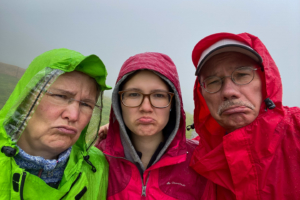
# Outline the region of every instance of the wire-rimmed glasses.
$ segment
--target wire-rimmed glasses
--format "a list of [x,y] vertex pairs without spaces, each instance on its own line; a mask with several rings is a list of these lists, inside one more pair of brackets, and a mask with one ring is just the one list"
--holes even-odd
[[75,101],[79,103],[79,107],[81,112],[87,115],[91,115],[93,113],[93,109],[96,108],[101,110],[101,106],[99,106],[92,102],[86,101],[77,100],[73,98],[71,98],[69,94],[62,91],[53,91],[53,92],[47,90],[45,93],[49,98],[47,99],[52,103],[59,106],[66,106]]
[[224,78],[229,77],[230,77],[233,82],[238,85],[245,85],[250,83],[254,78],[254,72],[255,70],[256,72],[257,68],[249,67],[242,67],[235,69],[230,76],[225,76],[221,78],[217,76],[211,76],[205,79],[204,80],[204,81],[200,83],[201,86],[206,92],[211,93],[215,93],[221,90],[224,80]]

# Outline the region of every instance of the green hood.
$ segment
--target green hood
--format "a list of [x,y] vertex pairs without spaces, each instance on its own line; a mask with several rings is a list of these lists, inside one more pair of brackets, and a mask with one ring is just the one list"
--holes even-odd
[[[112,88],[105,84],[107,73],[105,66],[100,59],[96,55],[84,56],[78,52],[66,49],[55,49],[44,53],[34,59],[16,86],[13,92],[0,112],[0,140],[5,146],[9,146],[16,148],[15,145],[25,128],[27,124],[44,94],[44,91],[48,89],[57,78],[57,77],[66,72],[70,72],[76,70],[84,73],[95,79],[98,84],[101,91],[97,102],[102,108],[102,99],[103,91]],[[97,136],[98,129],[101,121],[101,112],[99,109],[95,109],[90,122],[84,130],[75,145],[81,148],[84,152],[88,150]]]

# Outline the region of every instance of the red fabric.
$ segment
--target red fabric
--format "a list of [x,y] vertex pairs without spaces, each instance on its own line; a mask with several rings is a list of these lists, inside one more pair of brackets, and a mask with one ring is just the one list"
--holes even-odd
[[[186,140],[185,135],[185,114],[181,102],[181,119],[179,129],[175,137],[164,154],[159,161],[150,167],[144,172],[143,177],[144,185],[146,185],[146,196],[142,196],[142,179],[137,167],[132,163],[124,158],[124,152],[120,137],[119,128],[119,124],[114,115],[113,109],[111,109],[109,128],[104,150],[109,164],[109,174],[108,199],[128,199],[132,200],[139,199],[209,199],[215,199],[215,185],[202,176],[196,173],[189,165],[192,154],[198,143],[197,141]],[[117,82],[126,74],[135,70],[146,69],[158,72],[173,83],[181,99],[181,91],[176,67],[170,58],[164,54],[156,53],[142,53],[129,58],[123,65],[118,76]]]
[[300,109],[295,107],[291,108],[282,106],[282,85],[280,75],[277,66],[264,45],[258,38],[247,33],[238,34],[224,33],[218,33],[207,37],[200,41],[195,47],[192,54],[193,62],[196,68],[201,53],[210,45],[222,39],[232,39],[240,41],[248,45],[258,52],[263,59],[264,77],[262,77],[263,81],[263,98],[269,97],[275,104],[276,108],[272,110],[266,109],[265,103],[262,103],[259,116],[252,123],[225,136],[225,130],[213,119],[203,98],[200,92],[200,85],[197,79],[195,82],[194,91],[195,110],[194,111],[194,122],[196,131],[200,137],[200,144],[194,152],[190,166],[194,168],[198,173],[218,184],[217,189],[217,199],[247,199],[252,200],[259,199],[263,200],[270,199],[274,200],[293,199],[300,199]]

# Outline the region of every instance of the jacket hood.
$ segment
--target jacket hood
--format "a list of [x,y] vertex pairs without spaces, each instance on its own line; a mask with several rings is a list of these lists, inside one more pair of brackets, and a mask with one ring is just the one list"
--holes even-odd
[[168,56],[160,53],[141,53],[129,58],[123,65],[119,73],[112,96],[112,104],[108,134],[106,141],[105,152],[106,154],[118,157],[124,157],[134,163],[136,163],[141,171],[145,170],[137,153],[134,149],[130,139],[125,125],[122,118],[119,94],[118,94],[120,85],[129,75],[139,70],[150,70],[166,82],[174,92],[175,95],[173,99],[175,103],[170,114],[169,122],[163,131],[163,133],[168,125],[170,132],[168,138],[165,142],[165,145],[158,155],[155,162],[153,164],[157,162],[162,157],[173,157],[183,155],[186,153],[185,124],[185,114],[183,108],[182,99],[178,75],[175,64],[173,62]]
[[[264,70],[262,84],[263,89],[262,90],[264,99],[268,98],[272,100],[276,107],[274,110],[275,111],[281,112],[282,108],[282,85],[280,76],[279,71],[275,63],[264,44],[257,37],[247,33],[236,34],[228,33],[217,33],[204,38],[196,44],[192,53],[192,57],[193,63],[196,68],[200,57],[203,51],[213,44],[220,40],[225,39],[231,39],[236,40],[245,44],[249,46],[257,52],[261,56],[263,61],[262,66]],[[200,91],[201,87],[197,77],[196,77],[194,88],[194,101],[195,105],[194,114],[194,121],[196,132],[199,134],[200,138],[204,138],[211,148],[215,147],[222,142],[222,138],[225,134],[225,130],[215,121],[211,115],[206,103]],[[265,113],[266,109],[269,107],[263,102],[260,110],[260,114]]]
[[[44,94],[44,91],[48,89],[55,80],[62,74],[66,72],[70,72],[76,70],[84,73],[95,79],[98,84],[101,91],[97,103],[98,105],[102,106],[102,95],[104,90],[110,89],[110,87],[105,84],[107,74],[105,66],[100,59],[96,55],[84,56],[78,52],[67,49],[55,49],[46,52],[35,58],[26,70],[24,74],[21,78],[4,106],[0,112],[0,138],[5,146],[11,146],[18,150],[15,145],[26,127],[27,124]],[[98,109],[95,109],[90,122],[85,128],[76,144],[80,146],[81,149],[86,150],[94,142],[100,124],[101,116],[101,111],[95,111]]]

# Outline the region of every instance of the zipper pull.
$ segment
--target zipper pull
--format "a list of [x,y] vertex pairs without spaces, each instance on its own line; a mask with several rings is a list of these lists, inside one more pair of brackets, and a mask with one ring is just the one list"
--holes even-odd
[[96,171],[96,168],[95,167],[91,162],[90,160],[89,162],[89,155],[85,156],[83,156],[84,160],[90,165],[92,166],[92,170],[95,174]]
[[142,196],[146,196],[146,186],[142,186]]

